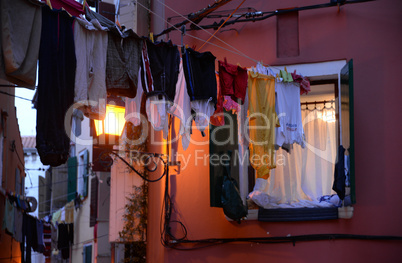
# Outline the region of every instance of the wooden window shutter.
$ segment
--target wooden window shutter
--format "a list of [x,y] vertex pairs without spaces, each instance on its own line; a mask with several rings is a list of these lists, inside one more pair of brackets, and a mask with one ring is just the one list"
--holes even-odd
[[98,208],[98,188],[99,182],[97,177],[95,177],[91,179],[91,185],[90,204],[90,227],[91,227],[95,226],[97,222]]
[[353,60],[350,60],[342,69],[340,73],[341,79],[340,91],[341,101],[341,129],[342,145],[346,150],[345,155],[348,155],[349,161],[349,182],[350,192],[351,203],[353,204],[356,203],[355,188],[355,175],[354,134],[354,119],[353,78]]
[[85,150],[84,155],[84,172],[83,176],[82,174],[84,183],[83,191],[83,195],[85,198],[88,194],[88,187],[89,169],[89,151],[87,150]]
[[75,195],[77,190],[77,157],[72,157],[67,160],[68,177],[68,193],[67,202],[71,202],[70,201],[75,199]]

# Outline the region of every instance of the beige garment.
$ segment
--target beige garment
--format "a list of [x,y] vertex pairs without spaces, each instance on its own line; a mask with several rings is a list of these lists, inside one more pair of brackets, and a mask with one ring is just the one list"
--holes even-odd
[[73,223],[74,223],[74,200],[71,201],[65,205],[65,222],[66,224]]
[[106,58],[108,39],[106,28],[103,28],[96,19],[90,22],[82,18],[76,18],[74,24],[74,32],[75,52],[77,62],[75,80],[75,91],[74,102],[82,102],[84,107],[80,107],[86,117],[93,119],[104,119],[106,112],[106,100],[107,96],[106,89]]
[[26,0],[1,0],[0,5],[0,78],[5,79],[18,85],[27,88],[34,89],[36,82],[37,63],[39,52],[42,23],[42,13],[39,5]]

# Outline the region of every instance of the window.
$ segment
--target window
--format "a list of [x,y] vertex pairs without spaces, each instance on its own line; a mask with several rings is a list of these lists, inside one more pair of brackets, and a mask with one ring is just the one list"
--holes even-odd
[[15,170],[15,193],[21,195],[25,195],[24,187],[25,188],[23,177],[22,179],[21,177],[21,169],[17,167]]
[[[307,95],[301,95],[301,105],[306,146],[304,149],[295,143],[289,153],[282,149],[278,149],[275,154],[277,167],[272,170],[264,191],[270,199],[255,213],[249,213],[249,219],[258,219],[262,221],[284,221],[330,219],[338,218],[338,205],[346,206],[355,203],[354,186],[353,124],[353,93],[352,60],[345,65],[345,61],[336,61],[319,63],[287,66],[289,73],[295,70],[299,73],[310,78],[312,92]],[[247,153],[248,141],[243,146],[241,140],[237,140],[233,143],[229,140],[230,136],[238,137],[238,127],[234,124],[233,129],[211,126],[210,133],[210,156],[217,154],[223,150],[231,149],[238,152],[232,161],[235,165],[231,164],[231,170],[239,184],[240,192],[244,201],[254,186],[254,175],[253,170],[249,164]],[[341,144],[345,149],[345,168],[347,172],[343,184],[346,194],[343,202],[337,198],[336,193],[332,190],[335,165],[339,163],[338,148]],[[214,166],[210,159],[211,206],[220,206],[220,187],[222,179],[219,170],[219,166]],[[238,124],[236,115],[228,114],[225,117],[226,124],[232,121]],[[340,111],[338,105],[342,105]]]
[[15,171],[15,193],[21,195],[25,194],[24,193],[23,188],[23,184],[21,178],[21,170],[18,168],[16,168]]
[[35,151],[31,153],[32,158],[32,162],[35,162],[37,159],[37,154]]
[[92,244],[85,244],[83,247],[83,263],[91,263],[92,261]]

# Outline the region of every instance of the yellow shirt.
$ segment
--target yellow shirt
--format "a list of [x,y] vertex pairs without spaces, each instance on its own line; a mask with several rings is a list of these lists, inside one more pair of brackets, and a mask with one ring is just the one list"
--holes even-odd
[[257,173],[257,178],[269,179],[270,169],[276,168],[274,154],[275,132],[275,127],[279,127],[279,123],[275,109],[275,77],[248,71],[248,87],[249,109],[249,124],[250,142],[249,146],[250,150],[250,163]]

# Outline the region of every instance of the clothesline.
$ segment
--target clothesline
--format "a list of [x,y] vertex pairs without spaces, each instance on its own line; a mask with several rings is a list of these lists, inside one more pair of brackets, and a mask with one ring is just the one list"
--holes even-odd
[[[160,3],[169,9],[182,17],[187,20],[195,26],[198,27],[205,32],[226,45],[237,51],[237,52],[234,51],[223,47],[214,43],[209,42],[209,44],[227,51],[244,57],[256,63],[257,63],[261,62],[257,60],[250,57],[228,43],[216,36],[213,36],[213,34],[206,30],[200,27],[200,26],[181,14],[169,6],[164,3],[157,0]],[[137,4],[142,7],[146,10],[158,17],[168,24],[176,30],[183,34],[181,30],[171,23],[158,14],[140,3],[136,0]],[[198,37],[189,34],[185,34],[190,37],[203,42],[207,42],[206,41]],[[273,68],[277,70],[280,70],[280,68],[274,67],[267,64],[263,65],[266,66]]]
[[[32,102],[32,99],[30,99],[22,97],[12,94],[2,91],[0,91],[0,94],[2,94],[13,97],[17,98],[31,102]],[[13,86],[11,87],[15,87],[17,86]]]

